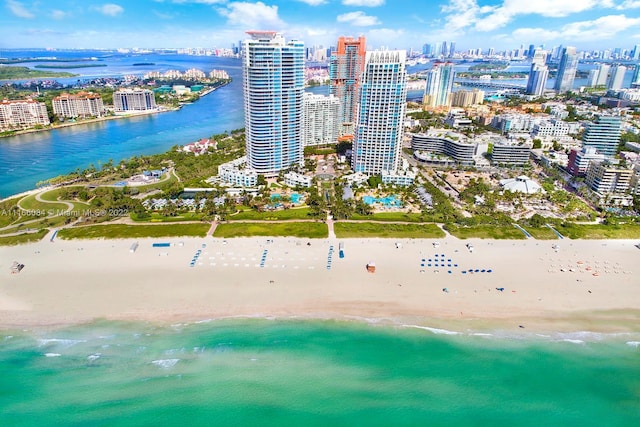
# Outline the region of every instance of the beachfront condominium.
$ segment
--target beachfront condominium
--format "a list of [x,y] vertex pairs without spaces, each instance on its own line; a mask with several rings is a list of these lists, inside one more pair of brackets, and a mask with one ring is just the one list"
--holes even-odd
[[246,145],[246,152],[248,167],[264,175],[275,175],[280,171],[303,162],[303,107],[304,85],[304,42],[292,40],[286,43],[282,34],[272,31],[249,31],[250,39],[244,40],[242,63]]
[[354,127],[356,119],[359,86],[362,73],[364,69],[364,65],[366,50],[366,41],[364,36],[361,36],[356,39],[351,37],[339,37],[336,50],[331,53],[330,62],[330,93],[338,99],[340,107],[339,112],[339,119],[340,125],[339,132],[341,136],[352,136],[354,133]]
[[406,51],[400,50],[391,51],[370,51],[366,53],[365,64],[359,96],[358,111],[353,145],[352,164],[354,171],[371,175],[380,174],[384,171],[395,172],[399,169],[402,146],[402,134],[406,105],[407,86],[406,61]]
[[595,122],[587,124],[583,137],[583,147],[594,147],[599,153],[612,158],[617,152],[621,134],[621,118],[617,116],[599,115]]
[[624,78],[627,68],[622,65],[617,65],[612,68],[610,76],[607,83],[607,89],[612,90],[618,90],[622,89]]
[[439,62],[434,64],[432,69],[427,72],[426,84],[423,101],[426,106],[430,107],[451,106],[451,96],[455,75],[454,64],[449,62],[443,63]]
[[304,146],[334,144],[338,142],[339,125],[338,121],[339,109],[339,102],[337,98],[332,95],[326,96],[319,94],[305,93],[304,94],[304,111],[303,118],[304,122],[303,131],[303,140]]
[[113,97],[114,111],[117,112],[146,111],[156,110],[155,96],[152,90],[138,88],[130,89],[128,88],[119,90],[113,93]]
[[67,93],[54,97],[52,101],[53,113],[57,116],[61,118],[94,117],[101,117],[105,112],[102,98],[99,94],[90,92],[80,92],[76,94],[69,94]]
[[24,100],[4,100],[0,101],[0,130],[21,129],[36,126],[48,126],[50,123],[45,103],[30,99]]
[[566,92],[572,90],[577,69],[578,63],[578,56],[575,47],[568,46],[563,49],[562,54],[558,68],[554,89],[555,90],[560,93]]

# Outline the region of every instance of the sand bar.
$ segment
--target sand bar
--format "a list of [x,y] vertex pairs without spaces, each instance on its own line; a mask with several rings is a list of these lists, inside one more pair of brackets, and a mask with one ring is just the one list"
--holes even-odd
[[[552,241],[460,240],[452,237],[436,240],[346,239],[316,240],[288,238],[253,238],[221,239],[209,238],[160,239],[43,241],[18,247],[0,247],[0,328],[51,326],[79,323],[101,318],[149,321],[167,323],[239,316],[371,319],[431,326],[457,330],[515,329],[523,327],[534,331],[565,331],[640,332],[640,251],[631,240],[585,241]],[[10,273],[14,260],[26,265],[19,274]],[[366,272],[369,261],[375,261],[376,273]],[[157,242],[170,242],[170,247],[152,247]],[[339,257],[339,243],[344,243],[344,258]],[[130,248],[135,241],[139,244],[133,253]]]

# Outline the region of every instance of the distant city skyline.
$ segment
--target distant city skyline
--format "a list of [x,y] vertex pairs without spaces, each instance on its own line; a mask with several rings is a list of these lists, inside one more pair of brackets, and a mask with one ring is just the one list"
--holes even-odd
[[268,0],[260,1],[192,0],[83,1],[61,0],[51,3],[34,0],[0,0],[0,49],[17,48],[180,48],[184,47],[229,48],[246,37],[245,31],[267,29],[282,32],[289,39],[303,40],[306,46],[333,46],[340,35],[365,37],[370,48],[411,49],[420,52],[424,43],[455,42],[456,50],[483,49],[507,50],[532,44],[545,46],[570,45],[580,50],[620,48],[630,50],[640,43],[640,0],[587,0],[579,1],[533,0],[449,0],[417,2],[408,0]]

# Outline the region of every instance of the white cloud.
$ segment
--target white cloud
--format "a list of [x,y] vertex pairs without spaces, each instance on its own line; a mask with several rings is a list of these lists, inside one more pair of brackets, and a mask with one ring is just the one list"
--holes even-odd
[[[379,28],[381,29],[373,29],[367,32],[366,36],[367,38],[367,44],[371,46],[384,46],[390,48],[400,48],[405,49],[404,42],[405,31],[401,29]],[[398,46],[402,44],[402,47]]]
[[317,6],[322,5],[327,3],[327,0],[299,0],[297,1],[305,3],[311,6]]
[[6,0],[6,4],[10,11],[17,17],[26,18],[30,19],[36,16],[31,12],[21,3],[17,1],[13,0]]
[[382,6],[385,2],[385,0],[342,0],[342,4],[346,6],[367,7],[375,7]]
[[547,41],[552,40],[593,41],[613,38],[619,33],[628,29],[640,26],[640,18],[628,18],[624,15],[607,15],[594,20],[576,22],[565,25],[559,30],[550,30],[542,28],[521,28],[516,30],[512,33],[513,39],[522,41],[531,40]]
[[343,23],[348,23],[355,26],[370,26],[377,25],[381,23],[376,16],[370,16],[361,11],[357,11],[355,12],[351,12],[340,15],[337,16],[337,21]]
[[629,9],[640,8],[640,0],[625,0],[624,2],[616,7],[616,9],[621,10]]
[[244,2],[233,2],[228,4],[225,8],[219,8],[218,13],[227,18],[229,24],[240,26],[246,29],[274,29],[278,30],[286,25],[278,16],[278,6],[268,6],[261,2],[252,3]]
[[173,0],[173,3],[180,4],[190,3],[201,4],[210,4],[208,5],[223,3],[227,0]]
[[59,20],[63,19],[69,15],[68,13],[61,10],[53,10],[51,14],[52,18],[58,20]]
[[116,4],[109,3],[98,7],[95,7],[95,11],[96,10],[104,15],[114,17],[124,12],[124,9],[120,6]]

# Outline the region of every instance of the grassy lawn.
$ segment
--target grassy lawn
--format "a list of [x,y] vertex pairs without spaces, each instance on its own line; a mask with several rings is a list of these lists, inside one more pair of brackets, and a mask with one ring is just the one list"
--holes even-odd
[[386,224],[366,222],[350,223],[344,222],[338,222],[334,224],[334,230],[338,238],[370,238],[374,237],[387,238],[445,238],[445,234],[440,228],[434,224]]
[[289,236],[294,237],[319,238],[324,238],[328,237],[328,228],[325,223],[313,222],[289,222],[287,223],[231,223],[219,224],[215,230],[214,237],[221,237],[225,238],[238,237],[266,236],[273,237],[285,237]]
[[557,240],[558,236],[550,229],[547,227],[542,227],[538,228],[534,227],[522,227],[532,235],[534,239],[541,240]]
[[229,220],[278,220],[301,219],[310,219],[310,210],[307,206],[306,207],[298,208],[279,210],[264,212],[258,212],[252,209],[245,209],[236,214],[230,215]]
[[636,239],[640,238],[640,224],[603,225],[602,224],[592,225],[585,225],[579,224],[568,223],[554,227],[564,236],[571,239]]
[[204,237],[210,228],[210,224],[182,224],[160,225],[136,225],[111,224],[107,225],[98,225],[63,229],[58,232],[57,236],[62,239],[120,238],[130,238],[179,237],[183,236]]
[[167,216],[157,213],[151,213],[150,217],[141,219],[134,214],[131,215],[131,217],[134,221],[142,223],[149,222],[157,222],[168,223],[186,221],[200,221],[203,215],[204,214],[192,212],[188,212],[174,216]]
[[423,217],[421,213],[392,212],[382,212],[378,213],[375,213],[371,215],[365,215],[355,214],[350,218],[354,220],[369,221],[378,221],[385,222],[383,221],[394,222],[425,222]]
[[40,240],[50,231],[46,229],[42,229],[35,233],[21,234],[22,235],[12,236],[0,237],[0,246],[11,246],[28,243],[35,242]]
[[57,213],[59,211],[65,211],[68,209],[66,204],[53,202],[54,203],[46,202],[47,203],[36,201],[36,195],[30,195],[20,200],[19,206],[26,210],[32,211],[36,214],[42,211],[45,215]]
[[[50,202],[57,202],[60,194],[64,189],[60,188],[59,189],[55,189],[45,192],[40,195],[41,199]],[[61,199],[71,203],[75,206],[73,210],[81,212],[89,209],[90,205],[88,202],[84,202],[75,200],[69,200]],[[80,186],[67,187],[70,188],[83,188]]]
[[446,226],[447,230],[454,236],[461,239],[473,238],[490,239],[524,240],[527,237],[519,230],[511,225],[507,226],[483,225],[464,227],[462,227],[450,224]]

